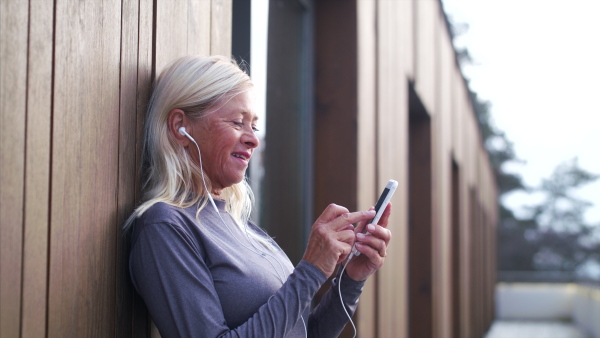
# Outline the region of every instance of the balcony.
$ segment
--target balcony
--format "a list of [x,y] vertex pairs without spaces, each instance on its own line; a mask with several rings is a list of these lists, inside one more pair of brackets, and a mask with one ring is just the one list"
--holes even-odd
[[572,274],[556,273],[500,273],[495,295],[496,303],[496,319],[486,335],[485,338],[519,337],[578,338],[600,338],[600,282],[584,281],[574,279]]

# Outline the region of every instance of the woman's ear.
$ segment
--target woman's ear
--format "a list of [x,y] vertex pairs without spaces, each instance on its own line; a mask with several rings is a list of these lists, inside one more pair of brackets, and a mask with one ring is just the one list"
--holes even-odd
[[187,128],[189,124],[189,120],[185,113],[180,109],[174,109],[169,113],[168,120],[168,126],[169,132],[178,143],[185,147],[187,147],[190,141],[187,136],[183,135],[178,132],[181,127]]

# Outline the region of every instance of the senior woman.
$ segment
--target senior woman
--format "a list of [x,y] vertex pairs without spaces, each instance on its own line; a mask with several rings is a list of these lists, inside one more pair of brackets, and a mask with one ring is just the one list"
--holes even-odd
[[[260,142],[255,134],[257,114],[252,105],[252,84],[248,75],[229,59],[221,57],[203,57],[189,56],[174,60],[164,70],[156,82],[146,118],[143,156],[144,181],[142,202],[125,225],[131,232],[130,273],[133,284],[149,309],[151,316],[163,337],[335,337],[340,333],[354,311],[365,280],[382,265],[391,234],[386,228],[390,212],[389,206],[378,225],[368,225],[369,234],[358,233],[374,215],[374,210],[350,212],[345,208],[334,204],[329,205],[313,225],[303,260],[295,268],[282,250],[265,232],[250,221],[252,194],[245,180],[245,172],[253,152]],[[311,301],[316,292],[334,272],[337,265],[348,257],[354,243],[361,254],[350,260],[344,272],[340,273],[317,307],[311,309]]]

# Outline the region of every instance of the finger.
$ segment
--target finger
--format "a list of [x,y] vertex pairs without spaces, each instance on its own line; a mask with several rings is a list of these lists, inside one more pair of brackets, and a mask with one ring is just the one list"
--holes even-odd
[[391,215],[392,204],[393,203],[389,202],[384,211],[378,223],[380,225],[385,228],[387,228],[388,223],[390,215]]
[[374,248],[370,246],[363,243],[356,243],[356,247],[359,252],[366,257],[375,268],[376,269],[380,268],[383,264],[386,254],[385,249],[383,254]]
[[332,203],[327,206],[327,207],[317,219],[316,222],[325,223],[329,222],[335,219],[341,215],[349,212],[350,211],[346,208],[342,206]]
[[333,221],[333,228],[337,230],[342,228],[349,224],[352,224],[363,221],[367,221],[375,216],[375,212],[372,210],[367,211],[360,211],[349,213],[342,214]]
[[342,248],[343,252],[339,255],[337,263],[338,264],[346,260],[347,258],[350,254],[352,249],[352,245],[345,243],[347,245],[343,245]]
[[[355,233],[366,232],[365,226],[366,227],[369,219],[367,220],[365,220],[358,223],[356,228],[355,229]],[[369,211],[374,210],[374,206],[370,207]],[[365,229],[364,231],[362,230]]]
[[[367,235],[365,234],[357,234],[357,243],[361,243],[361,245],[370,247],[377,252],[380,256],[385,257],[387,250],[387,245],[389,242],[389,234],[387,234],[382,238],[372,234]],[[379,228],[383,230],[383,233],[390,231],[383,228]]]
[[352,224],[348,224],[347,226],[346,224],[346,227],[339,230],[338,231],[350,230],[354,233],[355,228],[354,227]]
[[388,229],[383,227],[383,226],[371,224],[367,224],[367,229],[369,233],[372,237],[378,238],[384,241],[387,245],[391,239],[391,231]]
[[347,243],[351,245],[353,245],[356,239],[356,236],[354,232],[354,228],[350,225],[351,228],[343,230],[341,230],[335,233],[335,239],[338,241]]

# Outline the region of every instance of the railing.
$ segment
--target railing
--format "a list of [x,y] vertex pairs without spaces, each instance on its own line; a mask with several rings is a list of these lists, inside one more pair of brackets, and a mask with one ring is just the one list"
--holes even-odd
[[580,280],[570,273],[554,272],[537,272],[533,273],[513,272],[498,272],[499,281],[496,287],[496,318],[503,320],[566,320],[571,321],[595,337],[600,338],[600,281]]

